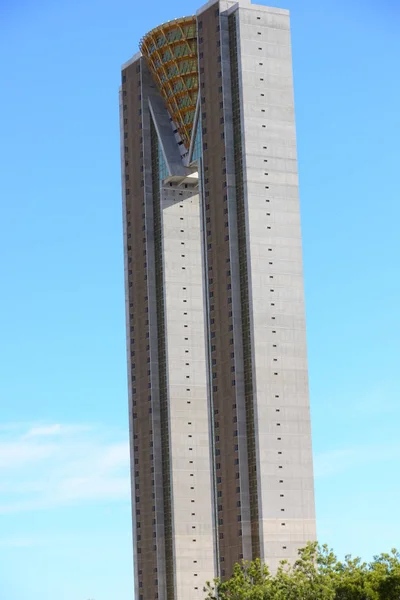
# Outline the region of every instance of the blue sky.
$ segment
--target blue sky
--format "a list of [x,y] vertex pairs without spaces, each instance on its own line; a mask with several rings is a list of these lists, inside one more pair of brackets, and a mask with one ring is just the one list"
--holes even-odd
[[[1,203],[0,244],[2,287],[0,302],[0,590],[4,600],[131,600],[133,592],[128,469],[127,416],[120,181],[118,90],[121,66],[136,50],[141,35],[160,22],[195,11],[195,0],[145,3],[123,0],[2,0],[0,7],[0,132],[0,195]],[[400,5],[394,0],[302,0],[286,0],[273,5],[291,9],[303,231],[309,355],[319,538],[341,553],[350,552],[367,558],[400,543],[400,483],[398,475],[400,466],[399,247],[400,196],[398,187],[400,122],[399,111]]]

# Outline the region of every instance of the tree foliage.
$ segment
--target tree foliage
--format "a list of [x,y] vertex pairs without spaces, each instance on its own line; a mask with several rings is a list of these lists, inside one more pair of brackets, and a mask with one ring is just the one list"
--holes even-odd
[[400,555],[394,548],[391,553],[378,555],[369,563],[362,562],[360,558],[345,557],[344,561],[340,561],[326,545],[320,546],[316,543],[311,543],[300,550],[297,561],[291,565],[286,561],[282,561],[276,573],[272,575],[268,568],[258,560],[236,564],[231,578],[223,582],[217,579],[207,583],[204,589],[207,600],[400,600]]

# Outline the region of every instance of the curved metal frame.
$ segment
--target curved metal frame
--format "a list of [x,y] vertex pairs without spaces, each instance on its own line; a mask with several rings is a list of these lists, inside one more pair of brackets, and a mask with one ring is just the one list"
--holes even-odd
[[[156,27],[143,37],[140,43],[140,49],[147,60],[160,92],[165,100],[171,116],[186,147],[189,151],[193,125],[194,114],[196,107],[198,92],[197,41],[196,20],[194,16],[177,19]],[[186,46],[188,52],[180,57],[174,56],[174,48],[178,45]],[[168,41],[168,34],[175,30],[179,31],[182,36],[178,39]],[[184,73],[181,72],[182,63],[193,61],[194,66]],[[174,92],[173,85],[176,81],[180,81],[183,85],[179,91]],[[171,56],[167,60],[163,60],[163,52],[169,48]],[[179,103],[185,96],[189,104],[180,108]],[[168,72],[170,66],[176,66],[176,73],[171,76]],[[184,31],[187,26],[192,26],[192,31],[188,34]],[[160,36],[165,40],[160,46],[157,41]],[[190,79],[190,88],[186,83]],[[193,116],[189,117],[192,111]]]

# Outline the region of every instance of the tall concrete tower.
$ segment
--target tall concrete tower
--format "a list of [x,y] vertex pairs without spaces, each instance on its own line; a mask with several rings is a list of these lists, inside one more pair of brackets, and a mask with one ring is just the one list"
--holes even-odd
[[299,204],[289,16],[288,11],[250,4],[246,1],[212,0],[193,15],[161,24],[142,38],[139,53],[123,66],[120,91],[129,400],[136,600],[202,600],[204,582],[217,575],[228,578],[236,561],[260,557],[274,570],[281,559],[295,560],[298,548],[315,539],[315,522]]

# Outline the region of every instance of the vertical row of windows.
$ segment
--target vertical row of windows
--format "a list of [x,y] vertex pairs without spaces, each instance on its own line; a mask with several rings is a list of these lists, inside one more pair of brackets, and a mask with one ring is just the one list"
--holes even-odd
[[235,176],[237,213],[239,264],[240,290],[242,323],[242,334],[244,369],[245,406],[246,410],[246,427],[248,458],[250,510],[252,541],[252,552],[253,558],[260,557],[259,520],[257,484],[254,409],[252,372],[252,362],[248,276],[246,236],[245,202],[244,195],[240,100],[239,85],[237,43],[237,31],[236,12],[229,16],[228,24],[229,34],[232,98]]
[[174,596],[173,557],[172,525],[169,437],[168,412],[167,373],[165,335],[165,319],[162,248],[161,196],[160,189],[160,180],[167,176],[167,170],[155,127],[152,118],[150,120],[152,175],[154,233],[155,271],[157,324],[159,389],[162,467],[164,509],[165,562],[166,570],[167,600],[173,600]]
[[[123,104],[124,118],[124,138],[127,144],[124,148],[125,171],[127,184],[130,180],[129,176],[141,172],[141,179],[132,178],[132,189],[126,188],[127,251],[129,268],[128,275],[129,291],[130,354],[133,433],[133,447],[134,457],[133,478],[134,488],[133,503],[135,508],[137,563],[137,584],[140,589],[148,588],[155,599],[158,598],[157,585],[157,568],[155,539],[156,535],[154,466],[153,446],[151,376],[149,334],[147,276],[146,200],[144,190],[143,137],[138,134],[142,127],[142,96],[136,92],[141,86],[140,61],[135,66],[136,75],[129,77],[123,76],[122,94],[127,104]],[[147,377],[142,377],[137,381],[136,359],[140,353],[140,359],[147,362]],[[151,482],[152,502],[143,497],[141,493]],[[142,534],[142,530],[153,522],[153,539]],[[149,568],[143,569],[145,563],[154,565],[154,578],[148,579]],[[133,172],[127,172],[132,162]],[[143,594],[139,592],[139,599],[143,599]],[[145,338],[148,344],[143,345]]]
[[[233,313],[232,308],[232,286],[230,256],[230,242],[227,171],[225,141],[224,99],[222,81],[222,65],[219,11],[209,8],[215,12],[216,36],[212,32],[212,21],[207,22],[210,33],[207,46],[203,46],[203,39],[199,37],[199,46],[201,103],[201,127],[204,162],[203,178],[204,188],[204,221],[207,274],[209,349],[213,422],[212,429],[214,456],[214,490],[216,501],[215,519],[218,533],[216,542],[221,576],[225,576],[224,563],[228,563],[228,571],[242,556],[241,526],[235,527],[241,517],[239,461],[237,418]],[[231,495],[236,490],[237,519],[230,511]],[[231,479],[233,469],[238,485],[233,489]],[[216,113],[220,119],[218,127],[213,123]],[[221,436],[220,419],[225,426]],[[230,445],[226,443],[229,426]],[[229,318],[220,320],[221,312]],[[208,77],[201,77],[207,71]],[[211,142],[213,150],[207,146]]]
[[[192,355],[191,351],[193,348],[191,334],[192,315],[191,312],[192,305],[186,275],[182,273],[182,281],[185,285],[182,286],[182,301],[185,305],[183,308],[183,330],[184,352],[186,356],[184,358],[184,371],[185,383],[189,386],[192,377],[191,362]],[[191,525],[192,543],[197,543],[199,531],[198,524],[198,517],[195,506],[197,494],[196,481],[194,472],[188,472],[189,478],[188,482],[191,507],[190,508]],[[180,200],[178,206],[183,210],[180,214],[179,220],[181,228],[180,233],[185,234],[190,225],[190,208],[188,213],[187,210],[192,202],[191,197],[194,191],[188,192],[179,191]],[[195,465],[196,453],[193,453],[194,446],[197,442],[192,420],[187,422],[188,466],[189,464],[189,471],[195,471]],[[186,271],[186,267],[190,267],[190,260],[188,261],[186,242],[182,240],[180,243],[182,245],[180,259],[181,269]],[[192,565],[198,565],[197,554],[193,554]],[[192,387],[187,387],[186,386],[187,398],[191,397]],[[193,579],[194,590],[198,590],[198,580]],[[186,402],[189,406],[193,401],[188,398]],[[198,573],[192,572],[193,578],[198,577]],[[190,409],[188,409],[188,418],[192,419],[191,415]],[[189,516],[182,513],[182,519],[186,519]],[[197,571],[199,567],[193,566],[193,571]],[[173,196],[176,200],[176,189]],[[188,238],[184,235],[182,238],[186,240]]]
[[[270,204],[272,203],[270,198],[266,198],[264,202],[269,203],[268,210],[265,214],[267,218],[266,221],[266,230],[271,232],[272,228],[270,217],[271,217],[271,208]],[[284,501],[285,496],[283,493],[279,493],[279,499],[280,513],[285,512]],[[264,157],[267,155],[268,146],[263,145],[260,151],[264,163],[268,163],[268,158]],[[273,343],[272,348],[274,349],[273,362],[278,363],[277,352],[277,343]],[[282,462],[283,450],[277,450],[278,462]],[[280,394],[275,394],[275,399],[277,405],[279,402]],[[275,313],[275,302],[271,302],[270,305]],[[278,464],[278,469],[283,471],[284,467],[282,464]],[[266,108],[262,107],[260,108],[261,113],[266,113]],[[281,408],[276,408],[275,410],[276,414],[281,412]],[[281,527],[286,527],[286,522],[280,522]],[[269,176],[268,170],[263,172],[265,177]],[[277,333],[276,328],[271,331],[274,336]],[[274,279],[274,275],[270,274],[269,277],[270,281]],[[258,48],[259,52],[263,50],[263,47],[261,44]],[[281,427],[281,422],[275,422],[277,427]],[[284,483],[284,479],[279,479],[279,485]],[[273,375],[278,377],[279,373],[276,370]],[[271,316],[271,320],[276,320],[276,315]],[[287,550],[287,545],[282,546],[282,550]],[[264,185],[265,189],[269,191],[269,185]],[[270,288],[270,294],[274,293],[274,288]],[[267,263],[271,266],[273,266],[273,262],[272,260]],[[268,125],[262,124],[262,128],[266,129]],[[278,442],[282,441],[282,437],[277,437]],[[262,35],[262,31],[257,31],[257,35]],[[263,66],[264,62],[259,62],[258,66]],[[260,93],[260,97],[265,97],[265,93]],[[268,251],[272,252],[273,248],[269,246]],[[265,78],[261,77],[259,81],[263,82]],[[259,15],[256,20],[262,20]],[[263,168],[267,169],[267,164],[265,164]],[[275,336],[272,340],[276,342]],[[280,421],[280,417],[278,414],[277,417]],[[270,285],[274,285],[272,281]]]

